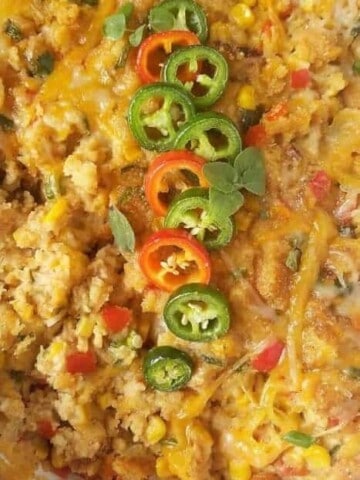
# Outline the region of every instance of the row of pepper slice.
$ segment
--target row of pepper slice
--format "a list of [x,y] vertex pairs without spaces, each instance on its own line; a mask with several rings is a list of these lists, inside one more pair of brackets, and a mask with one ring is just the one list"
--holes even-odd
[[[145,178],[145,189],[146,197],[155,214],[164,218],[164,228],[152,234],[144,244],[139,254],[140,267],[153,286],[172,293],[163,311],[164,321],[171,332],[181,339],[194,342],[208,342],[219,338],[228,332],[230,324],[230,312],[228,303],[222,293],[209,285],[211,274],[210,256],[207,249],[219,248],[229,243],[233,235],[233,223],[231,217],[213,221],[208,214],[209,204],[208,183],[203,173],[203,166],[210,161],[233,161],[242,149],[241,137],[235,124],[226,116],[208,109],[221,97],[227,84],[229,73],[227,61],[218,51],[200,43],[206,40],[207,27],[205,14],[193,0],[182,0],[178,4],[173,0],[165,0],[154,8],[172,12],[176,18],[191,19],[184,29],[154,33],[144,40],[137,53],[136,69],[143,85],[135,94],[129,106],[128,123],[135,138],[144,149],[160,152],[151,163]],[[190,380],[194,366],[191,357],[185,352],[170,346],[153,347],[145,356],[143,367],[145,380],[151,387],[163,391],[171,391],[181,388]],[[261,359],[255,360],[261,370]],[[278,358],[282,352],[275,348]]]

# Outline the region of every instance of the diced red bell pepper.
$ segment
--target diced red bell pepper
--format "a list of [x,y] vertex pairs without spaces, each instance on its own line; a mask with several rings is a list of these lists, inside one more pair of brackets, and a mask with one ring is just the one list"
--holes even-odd
[[331,187],[331,180],[327,173],[321,170],[315,173],[315,174],[309,182],[309,187],[312,192],[317,200],[322,200],[327,196],[330,191]]
[[288,114],[288,107],[286,102],[280,102],[271,108],[265,115],[266,120],[270,121],[274,121]]
[[268,372],[275,368],[279,361],[282,353],[285,347],[284,343],[279,340],[276,340],[267,346],[265,349],[252,359],[251,363],[252,367],[258,371],[263,372]]
[[63,479],[67,479],[69,476],[71,472],[69,468],[68,467],[60,468],[54,468],[53,466],[52,471],[53,473],[59,477]]
[[46,439],[50,439],[54,436],[56,432],[52,424],[49,420],[41,420],[37,422],[37,430],[39,434],[40,435],[44,438]]
[[75,374],[79,373],[82,374],[86,374],[94,372],[96,369],[96,364],[97,362],[95,353],[91,351],[86,352],[75,352],[67,355],[66,360],[66,369],[68,373]]
[[130,309],[116,305],[105,305],[102,310],[102,316],[105,324],[108,330],[113,333],[117,333],[121,331],[128,326],[132,319],[132,313]]
[[256,124],[258,125],[250,126],[245,135],[244,142],[247,147],[251,146],[258,147],[262,147],[266,144],[267,136],[265,128],[262,124]]
[[306,88],[309,84],[311,79],[309,70],[307,69],[299,69],[301,70],[293,71],[291,74],[291,87],[295,89],[297,89]]

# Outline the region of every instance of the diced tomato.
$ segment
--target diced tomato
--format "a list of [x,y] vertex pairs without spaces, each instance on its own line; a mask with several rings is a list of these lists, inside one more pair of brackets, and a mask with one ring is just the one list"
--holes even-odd
[[43,438],[48,439],[52,438],[55,434],[56,432],[52,425],[52,423],[48,420],[41,420],[37,422],[37,430],[38,432]]
[[266,120],[270,121],[274,121],[288,114],[288,107],[286,102],[280,102],[269,110],[265,115]]
[[295,89],[297,89],[306,88],[309,84],[311,79],[309,70],[307,69],[299,69],[301,70],[293,71],[291,74],[291,87]]
[[86,352],[75,352],[67,355],[66,360],[66,369],[68,373],[75,374],[79,373],[84,374],[93,373],[96,369],[96,364],[97,362],[95,353],[91,351]]
[[275,368],[279,361],[282,353],[285,347],[284,343],[278,340],[276,340],[269,345],[261,352],[257,356],[252,359],[251,363],[252,367],[258,371],[263,372],[268,372]]
[[317,200],[323,200],[327,195],[330,191],[331,187],[331,180],[325,171],[318,171],[312,178],[309,182],[309,187],[312,192]]
[[258,125],[250,126],[245,135],[244,142],[247,147],[251,146],[258,147],[262,147],[266,144],[267,136],[266,131],[264,126],[260,124],[256,124]]
[[102,316],[105,324],[108,330],[113,333],[117,333],[121,331],[128,326],[132,319],[132,312],[128,308],[115,305],[105,305],[102,310]]
[[328,426],[329,428],[338,426],[340,422],[340,420],[338,418],[334,417],[329,417],[328,420]]

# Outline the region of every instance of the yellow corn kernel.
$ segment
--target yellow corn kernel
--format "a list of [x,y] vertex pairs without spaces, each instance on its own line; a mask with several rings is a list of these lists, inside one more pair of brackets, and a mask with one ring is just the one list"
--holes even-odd
[[236,22],[241,28],[247,28],[252,26],[255,22],[255,17],[250,7],[244,3],[238,3],[232,8],[230,12],[233,18]]
[[314,470],[320,469],[329,468],[331,464],[331,457],[327,449],[319,445],[313,445],[304,450],[304,455],[307,465],[309,469]]
[[34,306],[26,302],[16,300],[12,302],[12,305],[14,309],[21,318],[22,320],[26,322],[30,321],[33,317],[34,313]]
[[224,41],[229,38],[229,31],[226,23],[219,21],[215,22],[211,25],[211,38],[214,40],[220,40]]
[[300,8],[305,11],[305,12],[310,13],[313,11],[314,7],[314,0],[301,0],[300,3]]
[[170,472],[167,459],[163,457],[159,457],[156,461],[156,473],[159,478],[165,478],[171,476],[171,472]]
[[48,212],[46,214],[43,219],[45,223],[53,223],[60,219],[66,212],[68,207],[68,203],[65,197],[60,197],[52,206]]
[[245,461],[235,460],[231,460],[229,463],[229,472],[230,480],[250,480],[250,479],[252,475],[250,464]]
[[98,397],[98,403],[101,409],[104,410],[108,407],[112,405],[113,397],[110,393],[107,392]]
[[240,89],[238,93],[237,100],[237,104],[239,108],[250,110],[255,110],[256,108],[255,90],[253,86],[251,85],[243,85]]
[[146,436],[147,440],[151,446],[152,445],[158,443],[165,436],[166,432],[166,425],[165,423],[160,416],[151,416],[148,425],[146,429]]
[[65,351],[66,346],[65,342],[61,341],[54,341],[49,347],[47,351],[51,358],[56,356],[60,354],[64,349]]
[[125,145],[124,149],[123,150],[125,158],[129,163],[137,161],[142,155],[142,151],[136,142],[129,140]]
[[250,7],[254,7],[256,5],[257,1],[258,0],[243,0],[243,2],[241,2]]
[[76,334],[79,336],[86,338],[90,338],[91,334],[92,335],[96,319],[95,318],[95,317],[86,316],[82,316],[76,327]]

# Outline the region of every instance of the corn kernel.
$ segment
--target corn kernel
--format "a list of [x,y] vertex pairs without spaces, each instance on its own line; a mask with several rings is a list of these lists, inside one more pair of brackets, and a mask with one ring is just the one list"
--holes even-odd
[[60,219],[66,212],[68,207],[68,203],[65,197],[60,197],[52,206],[48,212],[46,214],[43,219],[45,223],[53,223]]
[[258,0],[243,0],[243,2],[241,2],[250,7],[254,7],[256,5],[257,1]]
[[108,407],[112,405],[113,397],[110,393],[107,392],[98,397],[98,403],[101,409],[104,410]]
[[171,472],[170,472],[168,464],[167,459],[163,457],[159,457],[156,461],[156,473],[159,478],[165,478],[171,476]]
[[229,464],[229,472],[230,480],[250,480],[252,474],[250,465],[245,461],[233,460],[231,460]]
[[49,347],[47,351],[50,356],[50,357],[54,357],[60,354],[64,349],[65,351],[66,346],[65,342],[61,341],[54,341]]
[[331,464],[331,458],[328,450],[323,447],[319,445],[312,445],[304,451],[304,455],[307,465],[311,470],[315,470],[320,469],[329,468]]
[[166,432],[166,425],[164,421],[158,416],[151,416],[146,431],[146,437],[148,442],[152,445],[157,443],[165,436]]
[[76,334],[80,336],[85,338],[89,338],[92,335],[96,319],[93,317],[86,316],[82,316],[76,327]]
[[248,6],[244,3],[237,3],[231,10],[231,14],[234,19],[238,25],[242,28],[247,28],[252,26],[255,22],[255,17],[250,7]]
[[240,108],[250,110],[255,110],[256,108],[255,91],[253,86],[251,85],[245,85],[240,88],[240,89],[238,93],[237,100],[237,104]]

